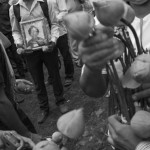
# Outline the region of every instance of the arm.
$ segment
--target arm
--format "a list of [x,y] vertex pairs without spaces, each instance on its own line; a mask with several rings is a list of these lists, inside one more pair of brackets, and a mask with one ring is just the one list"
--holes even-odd
[[96,31],[95,35],[91,38],[86,39],[85,41],[81,41],[79,44],[79,54],[82,61],[85,65],[85,67],[84,67],[81,75],[80,82],[81,87],[86,94],[90,96],[98,97],[103,96],[107,88],[108,83],[106,82],[110,82],[107,79],[107,75],[102,75],[101,71],[108,62],[109,60],[114,59],[121,55],[122,55],[123,51],[121,50],[121,46],[118,40],[108,37],[102,30],[98,29],[96,29]]
[[68,13],[67,8],[65,1],[66,0],[60,0],[62,1],[56,0],[53,1],[56,15],[57,20],[60,22],[64,21],[63,20],[63,17]]
[[9,10],[10,20],[11,25],[12,29],[12,35],[14,39],[15,44],[18,45],[23,45],[23,39],[21,33],[19,24],[16,18],[13,10],[13,6],[11,6]]
[[96,72],[95,70],[95,72],[91,70],[85,65],[84,65],[82,69],[81,75],[80,78],[80,85],[82,89],[88,96],[95,97],[102,97],[105,93],[107,89],[108,83],[106,80],[107,79],[103,76],[105,75],[102,75],[102,71],[100,68],[100,70]]
[[51,22],[51,41],[56,43],[57,40],[59,36],[59,26],[56,16],[54,3],[51,1],[49,0],[47,1],[49,10],[49,15]]
[[0,86],[0,118],[1,122],[5,124],[9,130],[14,130],[18,132],[20,134],[27,137],[30,137],[30,134],[26,127],[24,126],[19,117],[14,109],[14,108],[11,103],[8,99],[6,95],[5,94],[4,89],[2,83]]

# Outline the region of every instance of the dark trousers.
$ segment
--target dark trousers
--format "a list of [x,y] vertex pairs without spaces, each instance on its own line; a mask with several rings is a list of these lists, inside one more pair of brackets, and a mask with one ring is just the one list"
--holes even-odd
[[53,87],[54,95],[56,99],[56,105],[58,105],[66,100],[64,99],[63,94],[63,88],[59,72],[58,65],[58,51],[55,47],[54,50],[51,52],[42,52],[42,50],[36,51],[26,56],[27,65],[35,84],[37,94],[41,110],[45,110],[46,112],[49,108],[48,99],[48,97],[44,81],[43,64],[46,66],[49,75],[52,74],[54,78],[53,79]]
[[24,65],[23,60],[20,55],[17,54],[17,49],[15,43],[14,45],[14,41],[11,33],[6,35],[9,40],[10,40],[11,44],[11,45],[10,47],[6,49],[7,54],[10,60],[10,61],[15,73],[15,75],[20,77],[23,78],[25,77]]
[[67,34],[63,34],[65,35],[60,36],[57,41],[57,45],[56,45],[60,52],[63,58],[65,70],[66,78],[73,78],[74,70],[74,68],[72,59],[69,49],[70,49],[69,47],[68,38]]

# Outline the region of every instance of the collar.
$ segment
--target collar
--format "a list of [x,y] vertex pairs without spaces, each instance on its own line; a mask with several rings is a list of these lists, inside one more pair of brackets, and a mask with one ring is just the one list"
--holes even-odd
[[[23,0],[19,0],[15,5],[21,4],[19,5],[25,5],[24,1]],[[35,0],[33,1],[40,2],[44,2],[44,0]]]

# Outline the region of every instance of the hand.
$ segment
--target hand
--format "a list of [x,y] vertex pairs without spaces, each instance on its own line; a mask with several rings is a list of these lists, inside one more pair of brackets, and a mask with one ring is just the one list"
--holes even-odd
[[18,47],[17,52],[19,55],[25,53],[25,49],[21,48],[19,48]]
[[41,135],[37,134],[31,133],[31,138],[32,140],[35,144],[41,141],[43,137]]
[[49,47],[47,46],[42,46],[42,51],[44,52],[48,52],[49,51]]
[[150,83],[145,83],[141,85],[141,89],[143,89],[141,91],[136,93],[132,95],[133,100],[136,101],[137,101],[143,98],[149,98],[150,100]]
[[[34,141],[30,141],[32,140],[26,137],[24,137],[18,134],[17,132],[13,131],[1,131],[0,133],[0,137],[2,140],[3,142],[3,138],[4,140],[6,133],[8,136],[9,134],[12,140],[13,137],[14,140],[17,139],[19,143],[18,142],[19,146],[17,149],[18,150],[19,150],[26,145],[27,145],[32,148],[36,145],[32,142]],[[6,146],[5,144],[4,146]]]
[[108,138],[108,142],[115,147],[120,149],[129,150],[134,150],[138,144],[142,141],[142,139],[136,136],[132,130],[130,125],[120,123],[120,117],[119,117],[115,115],[108,117],[108,121],[109,125],[108,123],[110,134],[110,136]]
[[49,52],[52,52],[56,44],[54,43],[56,42],[51,41],[50,43],[49,41],[48,49],[49,47]]
[[100,29],[96,29],[96,35],[95,35],[92,37],[87,39],[87,40],[80,42],[79,47],[79,54],[81,58],[83,63],[87,65],[90,69],[95,69],[104,67],[109,60],[114,59],[121,55],[123,52],[123,48],[119,41],[110,37],[105,33],[103,33]]
[[43,46],[47,43],[43,40],[39,40],[41,39],[37,40],[38,45],[41,46]]

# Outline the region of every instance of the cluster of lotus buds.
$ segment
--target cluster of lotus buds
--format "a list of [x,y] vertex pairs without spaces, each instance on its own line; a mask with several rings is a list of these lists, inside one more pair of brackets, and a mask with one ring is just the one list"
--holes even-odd
[[131,23],[134,20],[135,16],[134,10],[122,0],[95,0],[97,1],[93,1],[93,5],[95,9],[96,16],[97,18],[100,22],[101,23],[106,26],[114,26],[121,25],[120,19],[121,20],[123,18],[127,20],[127,21]]

